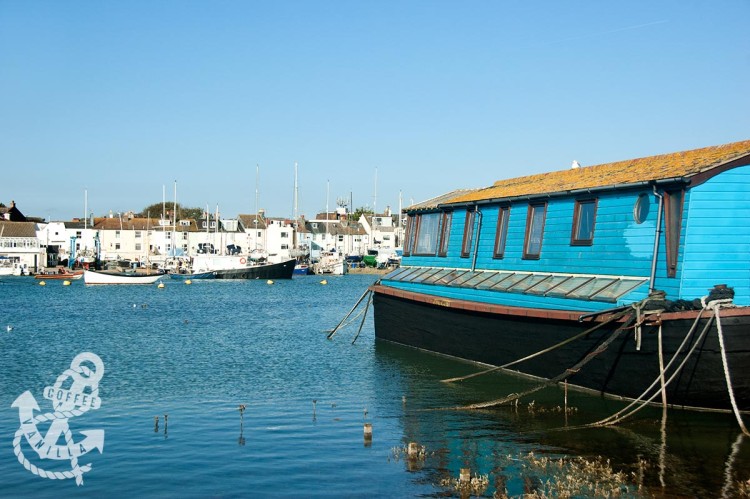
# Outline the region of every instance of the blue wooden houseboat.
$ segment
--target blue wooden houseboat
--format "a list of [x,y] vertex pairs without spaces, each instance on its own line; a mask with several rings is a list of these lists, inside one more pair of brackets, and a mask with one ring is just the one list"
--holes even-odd
[[593,166],[581,167],[500,181],[487,188],[453,192],[409,208],[402,266],[372,286],[377,338],[554,381],[561,381],[606,395],[689,408],[750,411],[750,253],[750,140],[718,146]]

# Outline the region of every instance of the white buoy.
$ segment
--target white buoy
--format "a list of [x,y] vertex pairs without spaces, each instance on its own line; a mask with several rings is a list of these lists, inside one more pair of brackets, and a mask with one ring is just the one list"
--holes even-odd
[[46,284],[47,283],[43,280],[39,282],[40,287],[41,286],[45,286]]
[[7,325],[6,328],[7,332],[11,332],[13,330],[13,326],[11,325]]
[[71,281],[67,280],[64,280],[63,282],[63,286],[69,286],[71,285]]
[[160,289],[165,287],[164,283],[160,282],[157,287],[160,288]]
[[188,285],[192,284],[192,280],[188,279],[186,281],[185,279],[185,284]]
[[267,284],[270,285],[274,284],[274,281],[270,279],[268,281],[267,279]]
[[320,281],[320,284],[323,285],[327,285],[327,280],[324,279]]

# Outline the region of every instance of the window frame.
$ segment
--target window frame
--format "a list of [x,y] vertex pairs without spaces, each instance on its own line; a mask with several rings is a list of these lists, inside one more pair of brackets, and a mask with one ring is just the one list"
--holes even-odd
[[467,258],[471,256],[471,252],[473,245],[476,210],[472,208],[467,208],[465,217],[464,228],[462,239],[461,254],[460,253],[461,258]]
[[413,237],[416,220],[417,215],[408,214],[406,220],[405,235],[404,239],[403,256],[410,256],[412,251]]
[[437,255],[440,257],[447,257],[452,221],[453,210],[443,212],[440,220],[440,224],[438,244],[438,251]]
[[[527,210],[527,217],[522,259],[527,260],[539,260],[541,254],[543,243],[544,230],[546,222],[546,218],[548,203],[545,201],[541,202],[535,202],[529,203]],[[539,244],[538,253],[531,253],[529,250],[529,246],[532,241],[531,234],[532,230],[534,227],[534,221],[536,210],[541,208],[543,211],[543,216],[539,230]]]
[[[574,209],[570,243],[571,246],[592,246],[594,237],[598,207],[598,198],[584,198],[575,200],[575,204]],[[592,204],[593,204],[593,210],[591,226],[591,238],[587,239],[579,238],[578,235],[581,225],[582,206]]]
[[493,249],[493,259],[500,259],[504,258],[505,249],[507,242],[507,236],[510,213],[510,206],[500,206],[498,210],[498,217],[496,229],[495,238]]
[[[442,212],[433,212],[419,213],[417,227],[413,240],[412,255],[417,256],[435,256],[438,249],[438,241],[440,234],[440,223],[442,219]],[[419,251],[421,233],[423,229],[424,222],[423,218],[433,216],[437,214],[437,222],[435,226],[436,232],[432,241],[434,245],[434,251],[425,251],[421,252]],[[428,220],[427,226],[429,229],[430,225]]]
[[664,199],[664,212],[666,257],[667,273],[667,277],[676,277],[679,255],[683,210],[684,212],[685,192],[684,188],[672,191],[666,191],[663,193]]

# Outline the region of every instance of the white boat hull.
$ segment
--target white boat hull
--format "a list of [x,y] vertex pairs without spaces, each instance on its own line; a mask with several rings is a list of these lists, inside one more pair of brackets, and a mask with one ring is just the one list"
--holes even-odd
[[154,274],[150,275],[138,274],[112,273],[90,271],[86,270],[84,273],[84,282],[87,284],[152,284],[162,278],[164,274]]

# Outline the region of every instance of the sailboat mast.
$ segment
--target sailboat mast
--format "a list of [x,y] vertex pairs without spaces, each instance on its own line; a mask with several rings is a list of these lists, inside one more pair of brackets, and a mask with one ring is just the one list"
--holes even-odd
[[376,166],[375,171],[375,175],[374,192],[373,211],[373,215],[377,215],[377,207],[376,209],[377,201],[377,185],[378,169]]
[[294,194],[293,213],[293,217],[296,223],[298,216],[298,165],[295,161],[294,168]]
[[173,214],[172,237],[172,256],[176,258],[176,232],[177,210],[177,183],[175,179],[174,184],[174,191]]
[[87,189],[85,189],[84,192],[84,230],[88,229],[87,228],[88,211],[87,204]]

